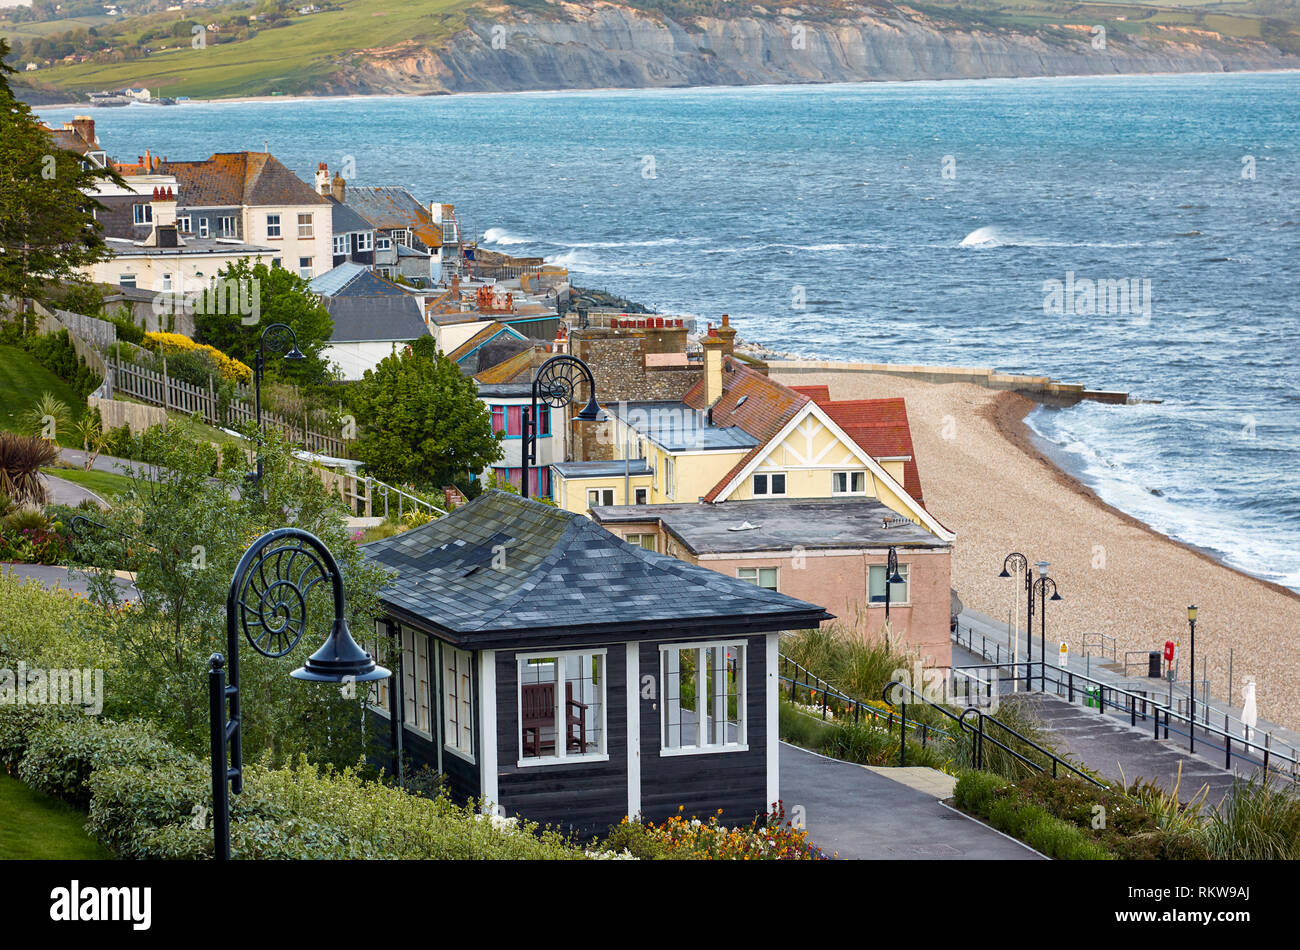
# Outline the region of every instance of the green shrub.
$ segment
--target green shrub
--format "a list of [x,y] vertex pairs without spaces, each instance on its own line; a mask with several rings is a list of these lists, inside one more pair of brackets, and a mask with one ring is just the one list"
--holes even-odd
[[230,441],[221,444],[220,451],[220,467],[224,470],[245,470],[249,468],[249,462],[247,452],[242,442]]
[[58,718],[42,723],[28,736],[27,749],[18,767],[18,778],[38,791],[63,799],[84,810],[89,806],[91,799],[89,780],[95,771],[112,766],[137,764],[149,769],[185,763],[191,760],[156,735],[151,726],[142,722],[119,723],[83,715],[75,718]]
[[1099,844],[1091,840],[1086,832],[1075,825],[1038,811],[1031,806],[1022,810],[1022,814],[1033,813],[1032,817],[1025,819],[1023,829],[1017,836],[1039,852],[1053,858],[1065,860],[1111,860],[1115,857]]
[[1292,860],[1300,858],[1300,793],[1293,787],[1283,786],[1262,772],[1247,779],[1236,778],[1231,791],[1209,817],[1205,830],[1206,847],[1213,858],[1225,860]]
[[618,854],[625,851],[640,860],[663,860],[675,857],[671,849],[660,836],[654,835],[642,821],[625,821],[620,824],[612,827],[599,846],[605,850]]
[[30,668],[61,669],[111,669],[115,664],[116,651],[103,638],[97,623],[96,608],[66,591],[51,591],[38,582],[0,571],[0,668],[13,669],[20,660]]
[[6,772],[13,773],[26,753],[32,735],[56,718],[66,719],[79,714],[66,707],[45,705],[31,706],[6,703],[0,706],[0,764]]
[[1009,781],[1000,775],[982,771],[968,770],[960,774],[954,789],[954,804],[960,809],[979,816],[985,815],[995,793],[1009,785]]
[[82,401],[102,383],[102,378],[88,367],[83,359],[78,356],[67,329],[63,329],[50,335],[28,337],[23,344],[36,361],[69,384]]

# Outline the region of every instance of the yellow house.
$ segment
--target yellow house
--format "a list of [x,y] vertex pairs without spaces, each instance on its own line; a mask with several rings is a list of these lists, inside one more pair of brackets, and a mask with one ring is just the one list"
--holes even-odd
[[[608,429],[616,461],[582,464],[609,467],[568,478],[557,475],[557,502],[570,511],[585,513],[595,506],[856,497],[872,499],[948,543],[956,536],[925,509],[903,399],[831,401],[826,387],[787,388],[725,352],[723,340],[712,334],[703,339],[705,371],[701,380],[678,402],[621,403],[604,407],[614,415]],[[625,458],[641,463],[645,470],[633,480],[614,477],[622,472]]]

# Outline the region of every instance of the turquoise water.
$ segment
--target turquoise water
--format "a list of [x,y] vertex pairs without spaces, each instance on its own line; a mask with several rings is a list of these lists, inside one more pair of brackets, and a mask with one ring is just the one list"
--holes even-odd
[[[96,110],[101,140],[112,155],[132,158],[146,150],[176,158],[265,146],[308,181],[320,160],[335,168],[351,160],[360,183],[405,185],[424,200],[449,201],[490,248],[564,262],[579,283],[608,289],[672,312],[732,317],[744,336],[780,349],[837,359],[961,364],[1052,375],[1163,402],[1036,412],[1030,423],[1101,497],[1173,536],[1206,547],[1242,569],[1300,588],[1300,438],[1298,434],[1300,325],[1294,300],[1300,256],[1300,73],[1162,77],[1122,77],[231,103]],[[1067,278],[1117,281],[1133,292],[1126,312],[1089,312],[1085,295],[1045,309],[1045,282]],[[46,120],[63,122],[77,110],[43,110]]]

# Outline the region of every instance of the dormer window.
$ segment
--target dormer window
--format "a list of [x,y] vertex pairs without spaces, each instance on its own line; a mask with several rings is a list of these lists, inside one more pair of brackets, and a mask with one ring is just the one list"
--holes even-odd
[[151,204],[135,204],[133,207],[133,219],[135,225],[151,225],[153,220]]

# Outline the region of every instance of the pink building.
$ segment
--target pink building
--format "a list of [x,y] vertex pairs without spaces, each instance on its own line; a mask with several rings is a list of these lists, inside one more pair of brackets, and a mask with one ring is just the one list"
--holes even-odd
[[895,644],[917,651],[927,667],[948,667],[951,663],[951,545],[872,499],[797,499],[595,507],[591,512],[592,519],[632,543],[821,606],[837,617],[838,624],[867,639],[883,636],[886,613],[886,565],[891,545],[895,550],[902,583],[892,584],[888,592],[890,627]]

